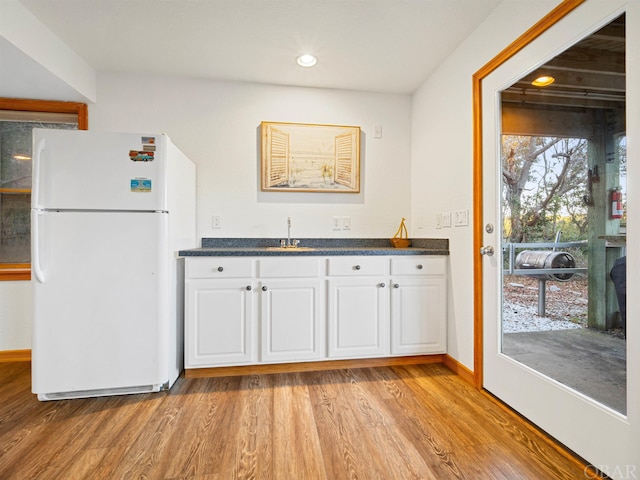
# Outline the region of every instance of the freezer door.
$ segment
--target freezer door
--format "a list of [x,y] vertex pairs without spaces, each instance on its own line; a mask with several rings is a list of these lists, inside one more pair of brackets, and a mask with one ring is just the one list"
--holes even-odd
[[169,261],[166,249],[167,214],[135,213],[34,212],[33,216],[39,273],[33,275],[34,315],[32,350],[32,391],[37,394],[85,390],[112,389],[167,382],[170,368],[177,360],[169,359],[170,295],[168,276]]
[[138,210],[167,210],[166,187],[166,135],[123,134],[102,132],[46,129],[33,129],[33,179],[32,204],[33,208],[57,209]]

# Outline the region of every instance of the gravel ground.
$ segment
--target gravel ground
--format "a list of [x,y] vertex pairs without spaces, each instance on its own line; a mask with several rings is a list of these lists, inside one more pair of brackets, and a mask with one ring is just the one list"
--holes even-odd
[[503,333],[547,331],[582,328],[584,327],[579,323],[575,323],[571,321],[554,319],[549,317],[539,317],[537,314],[537,306],[527,306],[509,303],[505,303],[503,307]]
[[503,332],[507,333],[558,330],[581,328],[586,327],[587,321],[587,313],[588,291],[586,279],[579,279],[566,282],[546,281],[546,301],[545,316],[541,317],[537,315],[538,295],[538,280],[523,276],[506,276],[504,281]]

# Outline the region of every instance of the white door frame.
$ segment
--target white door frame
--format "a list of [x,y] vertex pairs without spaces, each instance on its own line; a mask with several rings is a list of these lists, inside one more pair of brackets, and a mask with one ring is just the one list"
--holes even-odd
[[[499,126],[500,114],[498,92],[531,68],[553,56],[626,10],[627,18],[627,60],[627,110],[628,158],[640,158],[640,148],[634,144],[633,132],[640,132],[639,92],[633,87],[640,85],[639,44],[640,33],[633,32],[635,26],[640,27],[640,5],[638,0],[589,1],[579,9],[584,0],[566,0],[481,69],[473,76],[474,98],[474,228],[475,334],[474,373],[477,386],[486,388],[580,455],[615,478],[640,478],[640,469],[631,471],[640,461],[640,383],[638,369],[640,362],[640,325],[629,323],[627,331],[628,372],[627,393],[628,412],[626,417],[525,367],[500,353],[499,328],[498,257],[481,257],[479,252],[482,245],[489,244],[499,253],[500,216],[496,185],[499,169]],[[630,205],[640,205],[640,196],[634,189],[634,180],[640,177],[640,166],[630,161],[628,171]],[[640,215],[632,210],[628,212],[629,225],[628,236],[633,238],[640,233]],[[628,310],[630,318],[639,318],[640,302],[630,296]],[[640,271],[629,268],[628,282],[632,285],[640,283]],[[640,253],[630,249],[627,260],[633,265],[639,265]],[[493,223],[495,227],[493,234],[485,233],[485,223]]]

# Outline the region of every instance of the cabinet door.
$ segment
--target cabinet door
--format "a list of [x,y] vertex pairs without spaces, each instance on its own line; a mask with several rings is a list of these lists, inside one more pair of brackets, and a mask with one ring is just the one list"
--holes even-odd
[[388,301],[389,293],[385,278],[367,277],[329,279],[329,358],[341,358],[375,356],[385,355],[389,353],[389,305]]
[[325,357],[325,316],[322,301],[323,296],[322,281],[318,279],[274,279],[262,280],[260,287],[261,362],[269,362],[313,360]]
[[413,278],[409,277],[397,277],[392,280],[391,291],[391,353],[395,355],[441,353],[446,353],[446,285],[444,277]]
[[190,280],[186,282],[185,323],[185,368],[243,364],[252,362],[252,339],[251,330],[252,308],[252,279],[229,279],[227,280]]

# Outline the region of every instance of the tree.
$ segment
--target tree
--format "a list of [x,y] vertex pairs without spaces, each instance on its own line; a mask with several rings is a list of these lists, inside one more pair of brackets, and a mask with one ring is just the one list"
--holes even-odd
[[551,240],[554,236],[559,215],[565,213],[573,218],[579,223],[580,215],[586,213],[583,204],[580,209],[580,201],[576,202],[576,198],[581,199],[585,190],[587,170],[586,140],[554,137],[538,137],[505,135],[502,139],[503,219],[508,241],[518,243],[537,240]]

